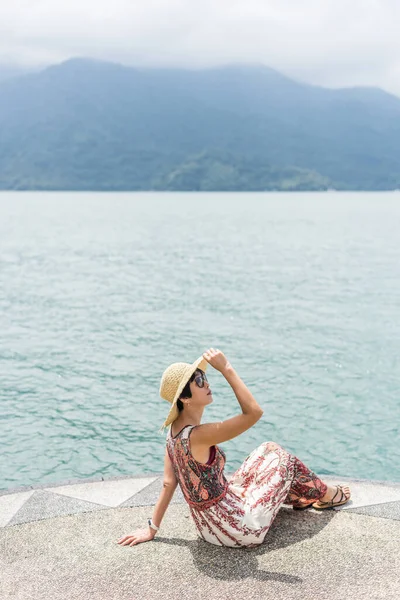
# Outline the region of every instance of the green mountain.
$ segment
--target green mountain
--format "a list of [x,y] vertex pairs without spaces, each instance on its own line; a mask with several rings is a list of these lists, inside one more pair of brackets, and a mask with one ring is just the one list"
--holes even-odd
[[135,69],[116,64],[84,59],[74,59],[47,69],[0,82],[0,189],[131,190],[165,189],[172,190],[225,190],[368,189],[394,189],[400,187],[400,99],[374,87],[333,90],[298,83],[267,67],[230,67],[197,71],[162,69]]

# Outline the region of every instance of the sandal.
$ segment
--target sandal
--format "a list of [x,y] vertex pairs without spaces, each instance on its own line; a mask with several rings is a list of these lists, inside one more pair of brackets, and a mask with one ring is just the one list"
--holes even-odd
[[[336,485],[337,490],[332,500],[325,502],[319,500],[312,504],[313,508],[318,509],[322,509],[333,508],[337,506],[342,505],[346,503],[351,499],[351,495],[346,496],[341,485]],[[335,499],[339,492],[341,495],[339,500],[335,501]]]
[[292,506],[293,510],[304,510],[312,507],[312,506],[315,501],[315,499],[312,499],[305,502],[302,502],[296,505],[294,503]]

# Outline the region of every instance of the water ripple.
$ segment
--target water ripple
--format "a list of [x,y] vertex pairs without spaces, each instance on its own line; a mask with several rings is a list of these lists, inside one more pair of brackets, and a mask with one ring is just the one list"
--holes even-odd
[[[254,447],[267,440],[277,441],[319,473],[400,481],[399,425],[400,421],[400,263],[398,239],[399,194],[113,194],[1,193],[0,198],[0,350],[1,450],[0,489],[40,483],[53,483],[77,477],[110,476],[162,472],[165,440],[157,431],[170,406],[158,396],[160,375],[171,361],[192,361],[209,345],[223,348],[265,411],[256,426],[238,438],[221,445],[227,453],[227,471],[234,471]],[[218,372],[209,370],[215,400],[204,415],[204,420],[219,420],[233,416],[239,409],[235,396]]]

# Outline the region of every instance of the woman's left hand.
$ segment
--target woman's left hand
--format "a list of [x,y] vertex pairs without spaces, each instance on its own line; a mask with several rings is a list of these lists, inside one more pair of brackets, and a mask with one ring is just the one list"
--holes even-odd
[[144,542],[153,540],[156,532],[150,528],[145,529],[137,530],[131,534],[126,535],[118,540],[117,543],[123,546],[127,545],[132,546]]

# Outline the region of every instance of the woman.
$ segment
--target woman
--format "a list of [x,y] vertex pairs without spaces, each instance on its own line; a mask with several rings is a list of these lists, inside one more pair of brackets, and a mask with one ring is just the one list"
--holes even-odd
[[[189,506],[194,523],[201,538],[215,545],[235,547],[255,547],[262,543],[281,505],[288,504],[297,510],[312,506],[318,509],[330,508],[344,504],[350,500],[350,490],[348,485],[329,487],[295,456],[273,442],[264,442],[251,453],[228,481],[224,475],[225,454],[217,444],[233,439],[254,425],[262,417],[263,411],[239,376],[221,351],[211,348],[194,363],[174,363],[167,368],[162,377],[160,389],[160,396],[172,404],[169,414],[161,429],[171,425],[167,435],[166,445],[163,489],[147,528],[122,537],[117,543],[132,546],[154,538],[178,483]],[[205,373],[209,363],[223,375],[232,388],[243,412],[223,422],[200,424],[205,407],[214,401]]]

